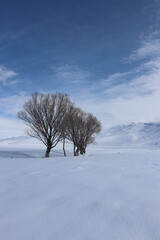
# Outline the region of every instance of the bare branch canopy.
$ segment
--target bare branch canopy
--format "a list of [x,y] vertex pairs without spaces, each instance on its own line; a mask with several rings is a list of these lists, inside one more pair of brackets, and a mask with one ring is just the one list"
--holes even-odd
[[49,154],[52,148],[54,148],[62,138],[62,130],[66,120],[67,105],[71,104],[70,103],[70,100],[67,94],[46,94],[34,93],[29,101],[25,103],[24,108],[23,110],[18,112],[18,118],[22,119],[27,125],[29,127],[28,130],[28,135],[38,139],[44,143],[47,147],[45,157],[49,157]]
[[18,118],[24,121],[28,127],[27,131],[28,135],[38,139],[45,144],[46,148],[45,157],[49,157],[51,149],[55,147],[62,139],[63,141],[63,148],[64,154],[66,157],[65,144],[65,139],[72,141],[74,149],[73,151],[75,156],[86,153],[86,149],[87,145],[93,142],[96,134],[98,134],[101,130],[101,124],[93,114],[84,112],[79,108],[75,107],[73,102],[72,102],[67,94],[63,94],[59,93],[55,94],[48,94],[34,93],[29,101],[25,103],[22,110],[18,112]]

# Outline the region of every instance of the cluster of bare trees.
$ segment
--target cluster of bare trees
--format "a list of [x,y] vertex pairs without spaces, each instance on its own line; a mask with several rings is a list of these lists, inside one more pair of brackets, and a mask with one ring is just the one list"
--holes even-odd
[[94,141],[95,134],[98,134],[101,130],[101,123],[97,119],[97,118],[90,113],[87,113],[76,107],[67,94],[59,94],[61,93],[53,94],[48,94],[34,93],[29,101],[25,103],[22,110],[18,112],[18,118],[23,120],[28,126],[27,133],[28,135],[38,139],[44,143],[47,148],[45,153],[45,157],[49,157],[51,149],[55,147],[59,143],[57,142],[63,141],[63,147],[64,155],[66,155],[65,146],[65,138],[73,142],[73,152],[74,156],[78,156],[80,154],[85,154],[87,145]]

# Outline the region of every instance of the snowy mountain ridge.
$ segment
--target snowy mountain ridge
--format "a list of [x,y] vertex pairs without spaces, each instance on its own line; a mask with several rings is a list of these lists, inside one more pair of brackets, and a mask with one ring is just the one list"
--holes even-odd
[[99,144],[112,147],[118,147],[116,146],[125,147],[135,148],[156,147],[160,148],[160,123],[134,123],[134,122],[128,125],[121,125],[113,127],[105,131],[101,134],[97,140],[97,144]]
[[[160,124],[159,122],[153,123],[136,123],[132,123],[127,125],[120,125],[113,127],[110,128],[106,130],[102,131],[102,133],[96,137],[95,142],[92,146],[99,146],[111,148],[123,147],[124,148],[160,148]],[[15,137],[3,139],[0,139],[0,147],[8,147],[6,146],[15,147],[42,148],[43,144],[39,141],[36,139],[32,138],[28,136],[21,136],[19,137]]]

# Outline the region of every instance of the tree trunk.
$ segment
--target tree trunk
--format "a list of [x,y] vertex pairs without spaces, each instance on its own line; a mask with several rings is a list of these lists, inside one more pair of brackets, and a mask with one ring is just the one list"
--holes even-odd
[[63,138],[63,148],[64,156],[66,156],[65,145],[65,138]]
[[48,145],[45,153],[45,158],[48,158],[51,150],[51,147],[49,146]]
[[85,154],[85,152],[83,148],[80,149],[80,153],[81,155]]
[[80,147],[80,154],[83,155],[86,153],[86,146],[82,146],[84,147]]
[[73,153],[74,156],[78,156],[79,155],[79,151],[80,151],[79,147],[75,147],[77,146],[74,144]]
[[76,156],[76,146],[73,142],[74,145],[73,150],[73,155]]
[[80,150],[78,146],[75,153],[77,154],[74,156],[79,156],[79,152]]

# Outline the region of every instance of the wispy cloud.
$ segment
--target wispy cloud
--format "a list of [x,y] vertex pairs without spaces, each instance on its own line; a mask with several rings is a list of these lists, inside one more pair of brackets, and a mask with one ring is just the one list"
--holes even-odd
[[[81,107],[87,111],[88,110],[93,113],[101,120],[103,128],[107,128],[107,127],[119,124],[126,124],[132,122],[145,122],[160,121],[160,109],[159,105],[160,101],[160,86],[157,87],[157,80],[158,76],[153,74],[152,76],[155,77],[154,81],[148,82],[146,86],[145,85],[143,90],[143,84],[139,83],[140,79],[132,83],[129,87],[124,84],[117,86],[113,87],[106,93],[101,98],[96,94],[92,94],[89,92],[85,94],[80,95],[76,97],[76,103]],[[108,97],[109,94],[113,96],[108,98]],[[141,93],[145,90],[145,94]],[[152,91],[149,90],[152,89]]]
[[22,136],[24,135],[25,127],[24,123],[21,121],[17,119],[13,118],[4,117],[0,116],[0,139],[8,138],[11,137]]
[[8,69],[3,66],[0,66],[0,82],[4,85],[8,85],[18,83],[19,81],[14,79],[12,79],[18,75],[19,74],[14,71],[9,69]]
[[160,52],[160,40],[158,39],[153,39],[148,41],[147,41],[142,44],[142,46],[137,49],[138,50],[133,51],[129,57],[129,60],[134,61],[141,60],[147,57],[150,57],[159,56]]
[[0,99],[0,136],[1,140],[3,138],[19,136],[24,135],[25,133],[26,126],[25,125],[21,120],[17,119],[17,112],[22,109],[23,105],[29,98],[30,97],[26,95],[25,92],[20,92],[19,95],[13,95],[9,97],[1,98]]
[[142,60],[147,58],[151,58],[160,56],[160,31],[156,30],[152,32],[148,35],[148,36],[141,40],[140,45],[137,49],[132,52],[127,59],[130,61],[137,61]]
[[112,74],[108,76],[107,77],[107,78],[101,80],[101,85],[105,86],[103,87],[108,87],[106,86],[110,87],[117,84],[121,84],[125,78],[127,76],[131,74],[133,72],[125,72],[119,73],[121,72],[117,72]]
[[133,69],[131,73],[125,72],[120,75],[123,79],[116,79],[116,84],[109,87],[102,92],[107,93],[109,97],[114,98],[120,96],[131,98],[134,97],[141,95],[152,94],[157,91],[160,90],[160,80],[159,82],[160,76],[160,58],[156,58],[156,59],[148,61],[147,63],[142,64],[137,68]]
[[122,72],[116,72],[108,76],[100,81],[99,84],[95,85],[94,88],[97,88],[101,94],[94,94],[89,92],[85,95],[77,97],[77,101],[85,110],[90,109],[91,112],[95,113],[98,118],[102,121],[104,127],[105,127],[117,124],[129,123],[134,121],[137,122],[141,122],[160,121],[160,105],[159,107],[160,99],[160,41],[157,36],[158,36],[158,32],[152,33],[147,38],[148,40],[143,41],[143,44],[132,52],[129,57],[130,63],[137,61],[138,67],[129,67],[132,69],[130,71]]
[[16,116],[18,111],[22,109],[23,104],[29,99],[29,96],[26,96],[23,91],[21,95],[21,93],[18,95],[13,95],[9,97],[1,98],[0,99],[0,109],[4,116],[8,116],[6,115],[12,116]]
[[88,77],[92,76],[91,75],[90,72],[86,71],[82,69],[77,65],[70,65],[66,64],[64,65],[54,66],[53,69],[57,79],[68,82],[68,83],[72,83],[77,84],[82,83],[86,81],[87,81]]
[[[145,122],[156,121],[160,121],[160,50],[159,41],[157,38],[157,34],[151,34],[143,44],[132,52],[129,56],[131,64],[130,71],[119,72],[115,72],[103,79],[93,83],[87,84],[77,94],[73,94],[72,98],[78,106],[82,107],[86,111],[92,112],[94,114],[100,119],[104,128],[114,125],[119,124],[129,123],[134,121],[137,122],[141,121]],[[54,66],[53,70],[57,79],[64,82],[79,84],[87,82],[91,75],[89,72],[82,69],[76,65],[65,65]],[[15,116],[17,112],[21,109],[24,102],[28,100],[29,97],[22,93],[21,95],[15,95],[5,98],[0,98],[0,108],[5,117],[10,115]],[[13,71],[2,67],[0,69],[0,82],[6,81],[11,82],[12,79],[18,75]],[[132,67],[133,62],[137,61],[137,67]],[[6,126],[10,122],[6,122]],[[14,129],[14,121],[12,125]]]
[[140,42],[140,47],[132,51],[132,52],[127,59],[131,64],[133,61],[138,63],[138,67],[134,67],[128,72],[114,73],[110,75],[104,80],[101,81],[101,83],[104,87],[106,83],[106,88],[103,92],[107,94],[113,98],[121,96],[130,98],[143,95],[150,95],[160,90],[160,80],[159,82],[160,76],[160,31],[154,30]]

